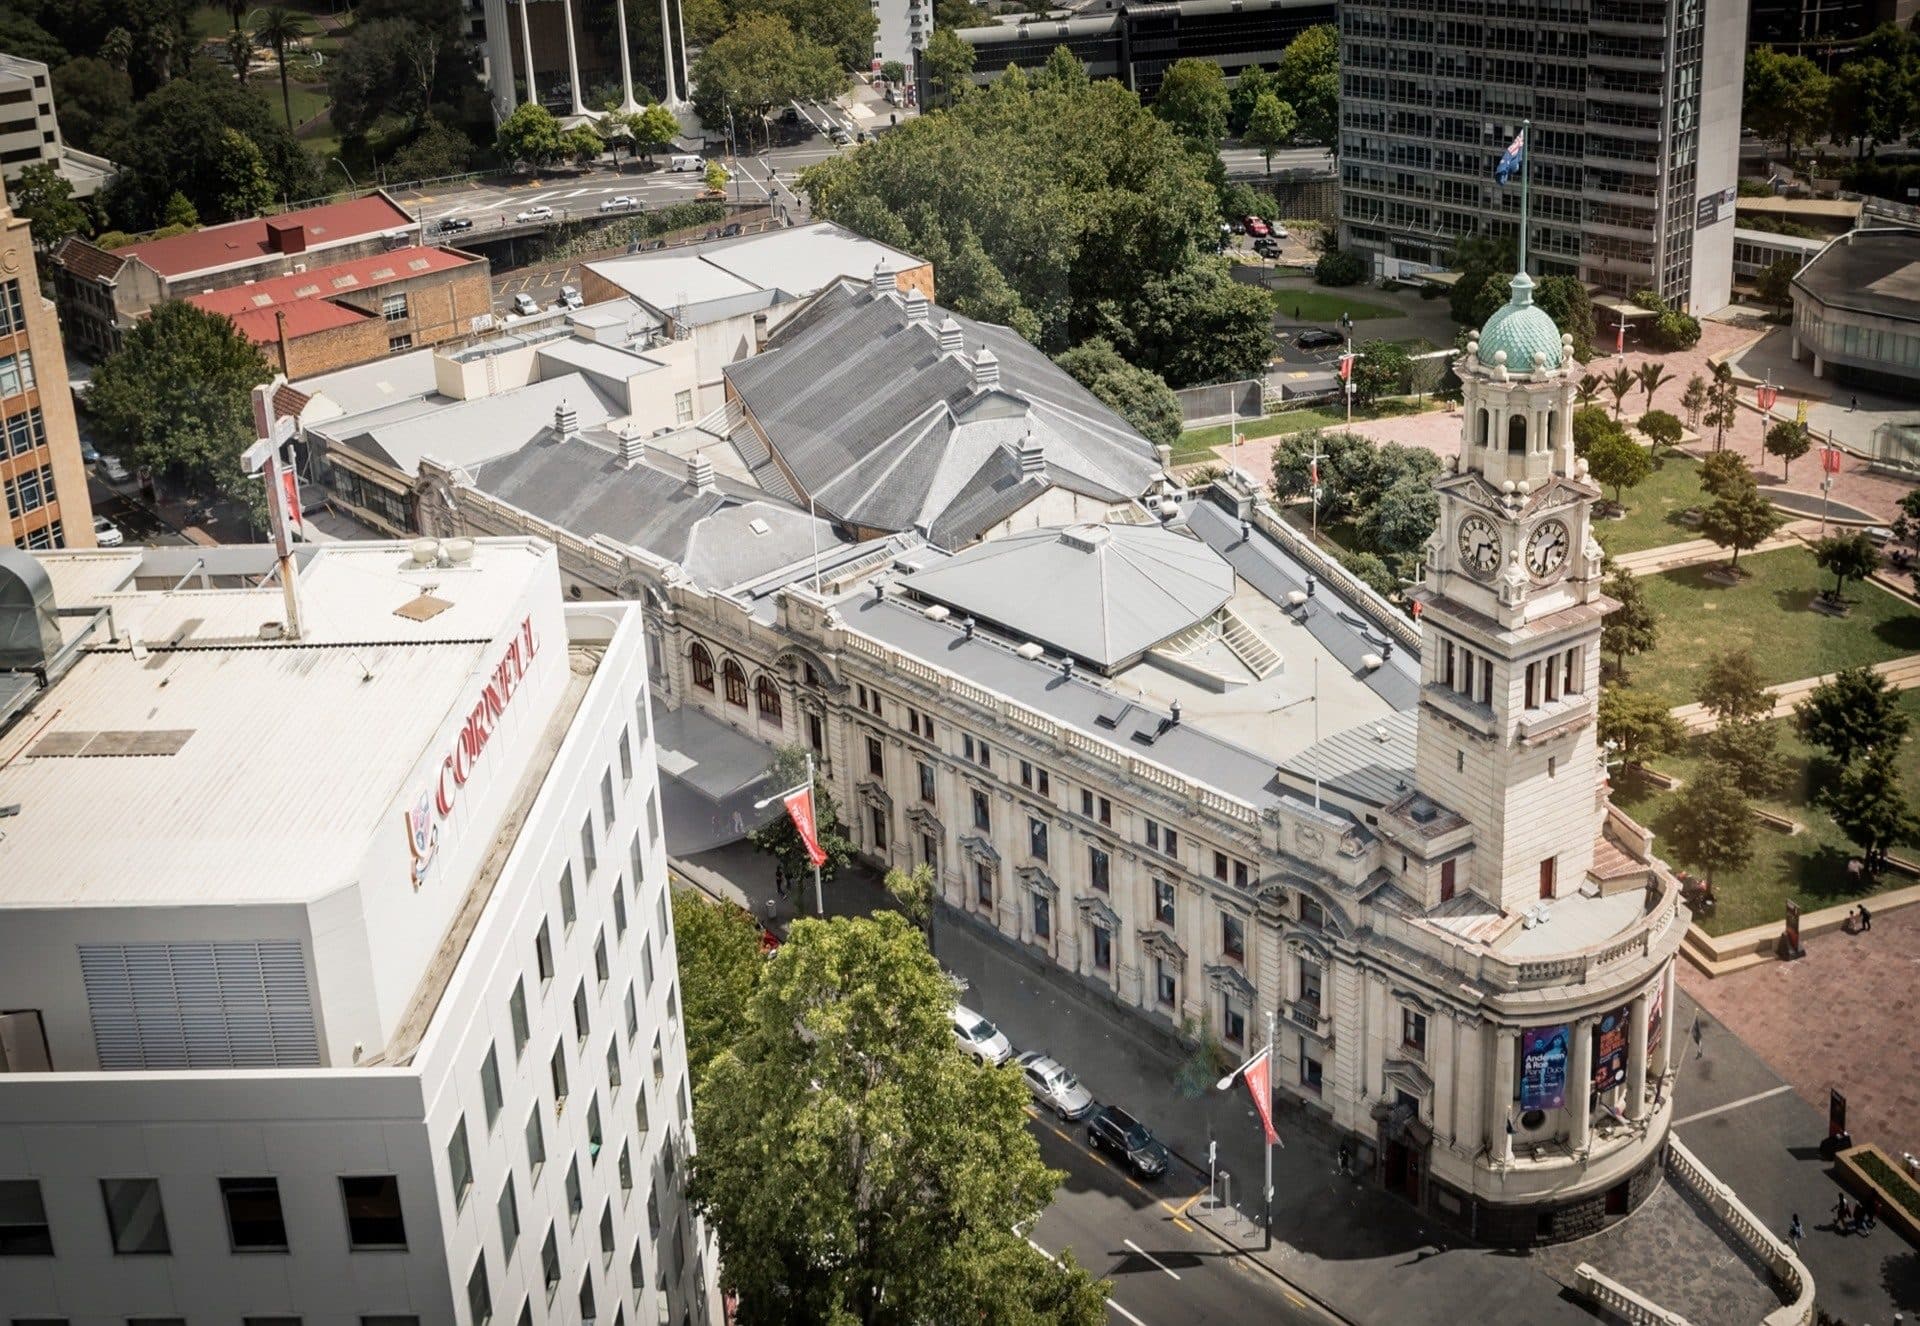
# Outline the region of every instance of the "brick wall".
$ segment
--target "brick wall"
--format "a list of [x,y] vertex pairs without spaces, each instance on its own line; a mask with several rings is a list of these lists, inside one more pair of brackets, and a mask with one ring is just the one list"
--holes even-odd
[[[293,380],[367,363],[404,350],[393,349],[392,342],[403,335],[413,338],[405,349],[418,349],[470,336],[473,317],[491,312],[490,265],[481,261],[462,268],[388,283],[355,293],[354,298],[333,301],[367,315],[361,322],[291,338],[287,347],[287,372]],[[404,292],[409,300],[407,317],[389,321],[380,313],[386,297]],[[280,369],[280,347],[262,346],[262,354],[276,371]]]

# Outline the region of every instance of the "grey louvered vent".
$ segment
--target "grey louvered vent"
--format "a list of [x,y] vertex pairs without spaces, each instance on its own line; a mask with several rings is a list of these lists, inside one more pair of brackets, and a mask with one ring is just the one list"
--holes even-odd
[[79,945],[79,954],[101,1069],[108,1071],[319,1066],[317,1036],[301,945],[295,940]]

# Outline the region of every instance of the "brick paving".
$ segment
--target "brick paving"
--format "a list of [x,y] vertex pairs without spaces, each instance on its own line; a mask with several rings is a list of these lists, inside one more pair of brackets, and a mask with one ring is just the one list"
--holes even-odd
[[1847,1097],[1849,1129],[1857,1142],[1873,1142],[1895,1155],[1920,1149],[1920,1057],[1913,1052],[1916,1020],[1920,1020],[1920,906],[1875,915],[1871,931],[1861,935],[1832,932],[1806,939],[1807,956],[1799,961],[1770,963],[1711,980],[1684,962],[1679,965],[1679,983],[1702,1007],[1733,1031],[1805,1100],[1824,1113],[1830,1085]]

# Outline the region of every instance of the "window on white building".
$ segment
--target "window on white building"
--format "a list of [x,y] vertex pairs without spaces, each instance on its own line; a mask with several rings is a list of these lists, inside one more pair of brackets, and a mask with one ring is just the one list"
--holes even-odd
[[554,962],[550,934],[550,923],[544,918],[535,939],[537,973],[543,987],[550,982],[554,974]]
[[541,1260],[545,1290],[549,1304],[560,1283],[561,1275],[556,1230],[551,1224],[542,1249]]
[[1427,1029],[1427,1020],[1424,1015],[1409,1009],[1403,1009],[1403,1047],[1424,1055],[1426,1047]]
[[516,1063],[521,1057],[530,1038],[528,1011],[523,978],[517,980],[509,1004]]
[[[559,883],[559,890],[563,928],[563,934],[570,930],[576,919],[577,912],[572,865],[569,861],[563,868]],[[591,825],[590,818],[587,825],[589,838]]]
[[1154,879],[1155,919],[1170,928],[1176,924],[1176,891],[1173,882],[1161,879]]
[[529,1169],[530,1182],[537,1183],[546,1159],[540,1104],[536,1101],[524,1130]]
[[480,1068],[480,1081],[488,1132],[494,1126],[503,1103],[501,1080],[498,1066],[496,1048],[490,1044]]
[[[287,1251],[288,1241],[277,1181],[274,1177],[224,1178],[219,1181],[228,1223],[231,1247],[235,1252],[256,1251]],[[457,1130],[464,1164],[464,1126]],[[456,1204],[464,1192],[456,1181]]]
[[351,1248],[357,1249],[403,1250],[408,1246],[397,1176],[390,1175],[341,1176],[340,1187]]
[[473,1326],[488,1326],[493,1313],[483,1250],[476,1259],[468,1281],[467,1294]]
[[450,1180],[456,1211],[462,1206],[473,1181],[470,1152],[463,1116],[457,1123],[447,1147]]
[[1320,1060],[1315,1057],[1316,1049],[1307,1038],[1299,1038],[1300,1055],[1300,1078],[1302,1086],[1318,1094],[1322,1089],[1322,1066]]
[[510,1258],[515,1247],[521,1229],[512,1171],[510,1167],[497,1201],[497,1212],[502,1237],[503,1255]]
[[[170,1243],[158,1181],[152,1178],[102,1179],[101,1186],[114,1252],[123,1255],[156,1255],[170,1253]],[[0,1225],[0,1253],[5,1251],[5,1229]],[[4,1192],[0,1192],[0,1203],[5,1202]],[[5,1220],[4,1211],[0,1211],[0,1222]]]
[[676,423],[684,425],[692,422],[694,417],[693,394],[691,390],[682,390],[675,393],[674,400]]

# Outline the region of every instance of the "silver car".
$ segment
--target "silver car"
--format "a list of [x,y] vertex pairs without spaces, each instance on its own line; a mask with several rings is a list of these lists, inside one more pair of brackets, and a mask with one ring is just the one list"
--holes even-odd
[[957,1005],[952,1009],[951,1020],[954,1037],[959,1048],[980,1063],[997,1066],[1012,1056],[1012,1048],[1008,1039],[995,1025],[964,1005]]
[[1096,1103],[1090,1092],[1063,1066],[1044,1054],[1030,1051],[1020,1054],[1015,1061],[1021,1065],[1023,1079],[1036,1100],[1053,1110],[1062,1119],[1077,1120],[1091,1113]]

